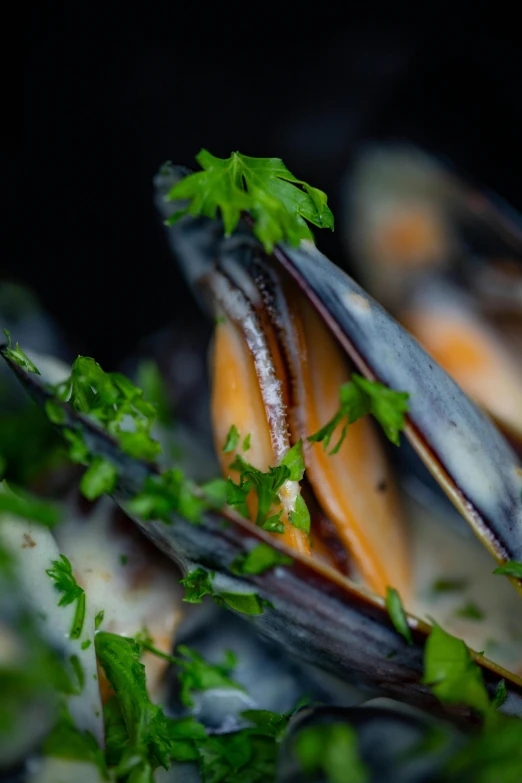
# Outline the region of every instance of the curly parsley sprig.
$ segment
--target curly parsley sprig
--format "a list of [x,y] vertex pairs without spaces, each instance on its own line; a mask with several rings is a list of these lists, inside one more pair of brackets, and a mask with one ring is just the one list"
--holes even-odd
[[58,606],[66,606],[72,603],[76,602],[76,607],[69,638],[76,639],[80,637],[82,631],[85,618],[86,604],[85,592],[77,583],[74,577],[71,563],[65,555],[61,554],[59,560],[53,561],[52,568],[45,570],[49,577],[54,580],[56,589],[63,594],[58,602]]

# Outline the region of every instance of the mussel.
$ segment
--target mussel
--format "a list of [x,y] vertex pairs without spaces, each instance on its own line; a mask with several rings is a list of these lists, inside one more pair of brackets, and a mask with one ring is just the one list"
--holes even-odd
[[[179,564],[184,574],[198,566],[212,572],[214,589],[228,598],[228,607],[239,607],[239,596],[255,593],[259,600],[249,618],[262,633],[294,654],[344,678],[430,710],[453,715],[458,720],[474,718],[469,707],[441,705],[421,680],[423,647],[431,627],[408,613],[413,645],[396,632],[382,599],[388,585],[399,589],[407,608],[416,607],[409,545],[390,462],[372,422],[365,419],[350,427],[340,453],[328,456],[321,443],[308,444],[307,438],[330,417],[337,407],[339,385],[347,380],[353,367],[364,377],[410,396],[405,436],[483,544],[499,563],[522,560],[522,475],[520,462],[493,424],[406,331],[356,283],[306,241],[297,248],[278,244],[269,258],[251,234],[247,216],[234,236],[224,239],[220,222],[186,216],[170,231],[170,241],[185,275],[201,302],[217,321],[212,363],[212,408],[215,443],[225,474],[238,478],[230,465],[235,453],[222,450],[231,424],[242,434],[236,452],[262,471],[279,464],[294,443],[303,442],[307,481],[289,480],[280,488],[283,533],[266,531],[226,506],[222,511],[207,511],[197,525],[172,512],[170,526],[161,521],[143,521],[129,508],[129,499],[142,489],[145,479],[159,475],[159,467],[124,454],[113,437],[65,402],[59,428],[79,429],[90,455],[105,457],[118,466],[118,482],[114,497],[158,547]],[[474,652],[492,694],[502,677],[509,693],[501,709],[508,714],[522,715],[522,678]],[[261,541],[290,556],[292,562],[257,574],[236,574],[232,563]],[[52,393],[39,378],[8,360],[21,382],[37,402],[44,406]],[[170,214],[163,197],[183,171],[164,167],[156,179],[158,205]],[[312,514],[311,540],[291,522],[302,493]],[[248,498],[250,516],[256,516],[255,498]],[[522,594],[522,581],[512,578],[514,588]]]

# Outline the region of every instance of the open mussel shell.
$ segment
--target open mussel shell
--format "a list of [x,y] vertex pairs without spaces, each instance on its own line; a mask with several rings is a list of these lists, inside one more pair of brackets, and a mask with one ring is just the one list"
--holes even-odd
[[[442,705],[421,681],[423,669],[423,649],[430,627],[413,616],[407,616],[414,640],[412,647],[395,631],[382,599],[351,582],[336,571],[313,560],[286,549],[267,533],[231,511],[205,513],[200,524],[193,524],[173,513],[171,525],[160,522],[146,522],[133,517],[148,537],[186,572],[199,565],[214,572],[213,588],[220,593],[255,594],[273,605],[264,607],[262,613],[248,617],[260,632],[298,657],[358,685],[375,687],[381,692],[439,714],[449,714],[457,720],[474,719],[468,708]],[[124,454],[114,439],[85,417],[77,413],[66,403],[61,403],[65,417],[59,429],[80,430],[90,454],[111,460],[117,466],[119,478],[114,498],[125,510],[128,499],[141,489],[146,477],[158,475],[157,467]],[[293,557],[292,565],[280,566],[257,575],[231,576],[230,563],[262,540]],[[508,697],[502,708],[505,713],[522,716],[522,680],[478,654],[473,655],[482,669],[488,689],[492,695],[502,677],[506,681]],[[38,404],[43,405],[51,395],[41,380],[7,359],[24,387]]]
[[[365,769],[367,783],[436,783],[444,766],[461,741],[460,733],[430,719],[418,711],[388,699],[375,699],[356,707],[346,708],[319,706],[301,708],[291,719],[280,751],[276,783],[300,783],[304,780],[314,783],[323,783],[326,779],[323,773],[303,774],[302,760],[299,755],[299,738],[310,729],[322,731],[325,739],[337,729],[346,727],[355,738],[359,757]],[[429,748],[427,740],[438,732],[438,741]]]
[[[346,274],[327,259],[312,245],[298,248],[276,247],[273,254],[303,290],[361,373],[371,379],[376,379],[392,389],[409,393],[409,411],[405,433],[415,449],[442,487],[485,545],[499,562],[522,560],[522,475],[520,462],[492,423],[423,349],[389,314]],[[522,592],[522,584],[518,582],[517,588]]]
[[[510,560],[522,561],[522,465],[495,426],[407,331],[350,277],[330,261],[311,242],[303,242],[297,248],[281,243],[274,247],[273,258],[293,279],[313,306],[359,372],[370,380],[377,380],[394,390],[407,392],[410,396],[405,435],[437,481],[486,547],[500,564]],[[216,221],[185,216],[169,232],[169,241],[187,279],[197,293],[204,289],[204,281],[218,258],[223,265],[232,262],[248,276],[249,265],[264,257],[263,249],[242,224],[237,234],[225,239]],[[173,184],[185,172],[171,167],[162,170],[156,179],[157,204],[165,216],[175,211],[175,207],[164,202],[165,195]],[[522,581],[513,579],[516,588],[522,593]]]

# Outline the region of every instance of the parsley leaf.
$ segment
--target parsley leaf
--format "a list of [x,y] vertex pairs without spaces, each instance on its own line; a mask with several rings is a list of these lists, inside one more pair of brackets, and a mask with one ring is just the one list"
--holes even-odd
[[467,580],[458,578],[440,578],[435,581],[432,586],[432,591],[436,593],[454,592],[464,590],[468,584]]
[[[218,486],[210,487],[209,496],[205,496],[204,490],[192,482],[186,479],[182,471],[178,469],[170,469],[157,476],[147,476],[144,483],[142,490],[131,499],[128,504],[129,511],[146,520],[159,519],[170,525],[172,512],[176,512],[191,522],[198,524],[205,509],[216,507],[217,496],[215,491]],[[221,490],[221,496],[225,495]]]
[[273,608],[273,604],[254,593],[241,593],[221,591],[213,596],[214,600],[219,604],[223,603],[238,612],[249,615],[259,615],[264,613],[264,607]]
[[24,519],[37,522],[45,526],[52,527],[60,520],[60,510],[48,501],[42,500],[27,493],[18,488],[14,491],[4,480],[0,484],[0,513],[6,512]]
[[[93,358],[78,356],[73,363],[69,378],[53,387],[52,390],[59,400],[66,401],[78,412],[91,416],[110,434],[117,438],[122,450],[131,456],[146,460],[153,460],[161,450],[159,443],[151,437],[151,429],[157,417],[156,407],[143,399],[143,392],[121,373],[106,373]],[[50,418],[56,423],[56,416],[61,417],[56,405],[46,405],[46,410]]]
[[506,683],[504,679],[503,679],[498,683],[492,703],[492,708],[497,709],[502,706],[505,702],[507,698],[507,692]]
[[240,435],[239,431],[235,425],[232,425],[227,435],[225,444],[222,450],[223,453],[229,453],[234,451],[237,447],[239,441]]
[[413,639],[400,596],[396,589],[387,586],[386,591],[386,605],[388,613],[397,632],[402,635],[409,645],[413,645]]
[[460,608],[455,611],[455,616],[468,619],[480,621],[485,617],[484,613],[473,601],[469,601],[464,605]]
[[172,662],[176,664],[180,670],[178,676],[181,687],[180,699],[187,706],[193,706],[194,704],[191,694],[195,691],[203,691],[215,688],[225,687],[245,691],[244,687],[229,677],[237,663],[235,655],[230,651],[225,652],[223,663],[210,664],[197,652],[183,645],[179,645],[176,649],[177,655],[171,658]]
[[[282,509],[273,515],[269,515],[273,505],[281,503],[278,493],[285,481],[301,481],[305,470],[302,441],[298,441],[287,453],[279,466],[269,468],[266,473],[259,470],[245,461],[241,455],[237,455],[229,466],[231,470],[238,470],[240,477],[238,485],[229,477],[227,484],[227,503],[236,508],[244,517],[249,518],[247,499],[250,490],[254,489],[258,499],[258,504],[255,524],[267,530],[280,533],[284,533],[284,523],[280,520]],[[296,503],[296,508],[290,519],[295,526],[309,532],[310,520],[309,513],[303,498]]]
[[191,603],[202,603],[202,597],[206,595],[214,596],[211,580],[214,576],[213,572],[209,572],[202,568],[198,568],[188,573],[189,574],[179,582],[185,587],[185,595],[183,601]]
[[209,572],[202,568],[197,568],[179,582],[185,586],[186,594],[183,600],[192,603],[201,603],[202,597],[208,594],[220,605],[224,604],[233,609],[244,614],[257,615],[264,613],[264,607],[273,608],[271,603],[254,593],[239,593],[227,591],[215,591],[212,583],[214,572]]
[[117,470],[113,463],[101,457],[95,457],[83,475],[80,484],[80,488],[83,494],[87,499],[92,500],[105,493],[110,494],[114,490],[117,479]]
[[329,783],[368,783],[370,776],[359,756],[357,735],[354,729],[350,725],[342,723],[333,723],[328,725],[321,725],[304,727],[298,734],[294,741],[294,751],[306,776],[310,776],[315,780],[317,775],[322,772]]
[[302,530],[308,534],[310,533],[311,521],[310,513],[302,495],[300,494],[296,496],[295,509],[289,515],[290,522],[297,528]]
[[514,561],[509,561],[501,566],[495,569],[493,573],[498,575],[502,575],[511,576],[517,578],[522,579],[522,563]]
[[251,433],[250,433],[243,439],[242,450],[245,452],[249,450],[251,445]]
[[463,641],[452,636],[444,631],[438,626],[434,624],[425,646],[424,669],[423,683],[430,685],[437,698],[444,702],[466,704],[481,713],[487,713],[489,709],[489,698],[484,683],[481,670],[472,659],[468,649]]
[[405,392],[396,392],[376,381],[370,381],[353,372],[350,382],[342,385],[339,390],[340,400],[340,405],[339,409],[330,420],[319,431],[308,437],[309,442],[324,442],[324,448],[327,449],[338,426],[344,422],[338,441],[329,453],[336,454],[339,450],[346,436],[349,425],[370,413],[378,420],[389,440],[396,445],[400,444],[399,433],[404,427],[404,416],[408,409],[409,394]]
[[58,603],[58,606],[66,606],[76,601],[76,608],[70,633],[70,638],[77,639],[80,637],[84,622],[85,616],[85,606],[86,602],[84,590],[77,584],[72,571],[72,565],[66,556],[61,554],[59,560],[53,561],[51,569],[47,569],[46,572],[50,578],[54,580],[56,589],[63,593]]
[[204,149],[195,157],[203,170],[189,175],[176,183],[167,196],[167,200],[190,199],[189,207],[176,211],[165,223],[171,226],[185,214],[200,215],[215,219],[219,208],[227,237],[233,232],[243,211],[249,211],[254,219],[254,232],[269,254],[277,242],[285,240],[296,246],[303,239],[314,239],[306,221],[321,228],[334,228],[333,215],[327,204],[327,197],[325,193],[296,178],[278,158],[253,158],[234,151],[228,159],[219,159]]
[[98,745],[93,735],[87,731],[83,732],[77,729],[70,714],[63,708],[59,719],[45,740],[43,746],[44,756],[67,759],[95,764],[101,772],[103,779],[107,773],[104,752]]
[[[96,654],[116,695],[117,705],[112,703],[108,710],[107,750],[112,762],[118,765],[115,771],[117,777],[129,775],[129,780],[146,783],[152,783],[152,773],[159,766],[169,769],[171,759],[176,754],[176,722],[167,718],[160,707],[150,701],[146,686],[145,669],[140,660],[141,646],[137,641],[101,631],[95,637]],[[196,733],[201,736],[201,728]]]
[[5,355],[6,357],[20,366],[28,372],[34,373],[40,375],[40,372],[34,364],[22,350],[17,341],[15,348],[12,347],[12,344],[10,332],[6,329],[3,330],[7,338],[7,347],[5,350]]
[[[282,464],[276,467],[270,467],[266,473],[262,472],[245,461],[241,456],[237,455],[229,467],[233,470],[237,470],[240,474],[240,482],[238,486],[229,478],[229,486],[233,485],[237,494],[241,499],[239,505],[232,490],[227,495],[227,502],[231,505],[237,505],[243,513],[244,509],[243,504],[246,500],[246,495],[252,487],[258,496],[258,507],[255,523],[262,528],[268,520],[270,509],[274,503],[279,501],[278,492],[286,480],[290,479],[291,472],[288,466]],[[284,526],[281,521],[277,532],[284,532]]]
[[279,565],[292,565],[293,561],[290,557],[285,554],[278,551],[262,541],[246,554],[240,555],[233,561],[230,567],[231,572],[239,575],[246,574],[258,574]]
[[504,783],[519,783],[522,773],[522,723],[520,719],[506,717],[496,713],[496,719],[484,729],[469,736],[463,747],[452,755],[444,771],[444,780],[448,783]]
[[165,425],[171,424],[172,420],[171,408],[165,382],[156,362],[152,360],[140,360],[137,373],[139,385],[143,392],[144,399],[153,404],[156,410],[158,420]]

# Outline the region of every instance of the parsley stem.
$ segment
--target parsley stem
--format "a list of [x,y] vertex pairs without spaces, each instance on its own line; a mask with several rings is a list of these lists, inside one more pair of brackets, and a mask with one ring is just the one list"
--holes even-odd
[[80,637],[83,627],[85,618],[86,606],[86,602],[85,593],[83,592],[77,597],[76,608],[71,630],[70,635],[70,639],[77,639]]

